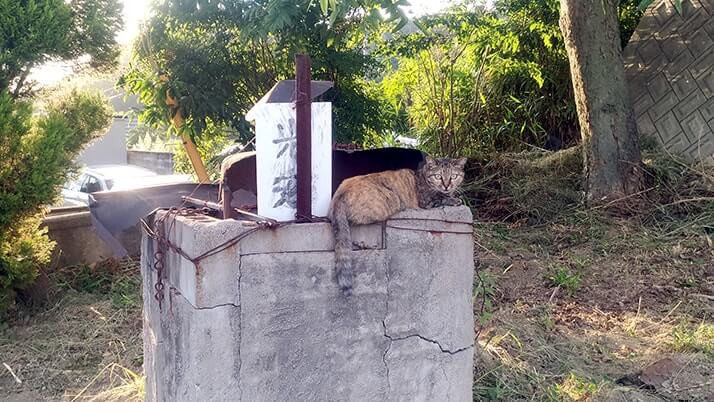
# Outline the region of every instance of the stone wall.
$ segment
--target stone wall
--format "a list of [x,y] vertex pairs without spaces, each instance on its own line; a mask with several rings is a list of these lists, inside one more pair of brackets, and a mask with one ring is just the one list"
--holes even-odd
[[653,137],[668,150],[691,160],[711,159],[714,154],[714,0],[683,0],[681,12],[676,10],[672,0],[658,0],[649,6],[624,52],[625,67],[640,133]]
[[174,164],[173,153],[169,152],[141,151],[139,150],[127,150],[127,163],[133,165],[140,166],[160,174],[174,174]]
[[[472,289],[474,271],[471,214],[467,207],[450,208],[402,212],[385,223],[354,228],[356,282],[353,296],[343,296],[334,280],[333,234],[329,223],[294,224],[257,231],[223,252],[201,261],[197,266],[174,253],[168,253],[164,261],[162,309],[155,298],[154,241],[143,237],[142,272],[144,283],[144,359],[147,401],[472,401],[474,331]],[[169,238],[190,256],[196,256],[253,227],[249,222],[198,217],[178,217]]]
[[98,235],[94,227],[91,215],[88,207],[62,207],[53,208],[43,221],[43,225],[48,228],[48,235],[56,244],[53,261],[57,261],[58,266],[65,266],[81,264],[91,264],[113,256],[112,251]]

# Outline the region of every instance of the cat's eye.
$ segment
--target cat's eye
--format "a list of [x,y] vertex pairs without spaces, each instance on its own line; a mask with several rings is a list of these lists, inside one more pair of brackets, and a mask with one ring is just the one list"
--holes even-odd
[[443,177],[439,174],[435,174],[437,175],[434,175],[434,178],[438,180],[441,180],[442,178]]
[[454,180],[458,178],[458,175],[457,174],[453,174],[452,176],[451,174],[451,179]]

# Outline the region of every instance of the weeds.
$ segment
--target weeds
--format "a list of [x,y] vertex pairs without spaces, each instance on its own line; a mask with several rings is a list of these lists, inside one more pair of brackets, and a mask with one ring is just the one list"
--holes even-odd
[[573,296],[581,286],[581,274],[572,272],[571,269],[563,265],[557,265],[551,268],[550,272],[546,274],[545,278],[552,287],[558,287],[566,290],[569,295]]
[[[52,400],[71,400],[74,396],[67,396],[78,387],[89,386],[75,400],[114,401],[141,401],[140,381],[138,376],[142,362],[140,277],[137,262],[109,260],[92,266],[77,266],[63,268],[50,273],[50,280],[55,283],[60,293],[52,294],[49,305],[42,309],[28,309],[23,312],[22,320],[13,324],[0,334],[0,355],[7,364],[14,368],[19,368],[18,373],[23,379],[23,385],[8,384],[0,377],[0,389],[5,392],[15,393],[24,390],[35,392]],[[110,393],[95,393],[112,388]],[[6,394],[0,391],[0,400]]]
[[54,279],[61,288],[98,295],[109,295],[114,308],[131,308],[141,306],[140,278],[136,264],[130,261],[121,261],[110,259],[94,265],[83,265],[66,267],[54,274]]
[[587,401],[597,393],[599,389],[598,385],[574,374],[570,373],[563,383],[554,385],[552,395],[554,400]]
[[701,323],[695,329],[688,325],[682,324],[674,328],[672,335],[673,341],[672,346],[675,350],[685,352],[702,352],[714,358],[714,325],[705,323]]
[[475,276],[473,289],[474,309],[479,326],[485,325],[491,318],[493,313],[493,306],[492,302],[495,292],[495,278],[488,272],[479,270]]
[[[549,161],[551,169],[538,170],[537,166],[545,166],[541,156],[517,154],[506,164],[503,155],[485,163],[472,161],[473,184],[467,193],[476,198],[476,239],[482,246],[480,252],[494,283],[493,316],[479,335],[480,354],[476,357],[474,400],[487,401],[535,400],[542,401],[617,400],[631,390],[635,399],[641,390],[614,386],[622,376],[635,373],[664,357],[677,356],[692,362],[686,369],[710,368],[714,352],[714,327],[709,303],[712,285],[714,217],[714,184],[708,171],[659,155],[657,159],[645,158],[650,188],[632,209],[586,208],[572,192],[548,188],[523,191],[532,186],[565,186],[575,183],[580,177],[560,177],[566,158],[553,156]],[[553,288],[568,294],[568,298],[558,297]],[[679,399],[690,400],[683,388]],[[579,183],[567,189],[578,191]],[[698,390],[708,385],[695,383]]]
[[581,181],[582,159],[579,146],[555,153],[543,152],[503,153],[492,156],[483,156],[471,160],[467,167],[467,179],[463,189],[469,204],[475,206],[475,213],[483,219],[510,222],[526,222],[530,224],[538,224],[546,222],[568,211],[573,211],[582,201]]

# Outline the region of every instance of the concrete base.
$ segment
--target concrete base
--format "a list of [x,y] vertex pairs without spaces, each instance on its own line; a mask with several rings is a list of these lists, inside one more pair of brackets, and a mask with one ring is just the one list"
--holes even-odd
[[[354,227],[354,242],[362,249],[356,252],[356,284],[353,296],[344,297],[335,283],[333,241],[329,223],[291,225],[252,233],[237,245],[202,261],[198,267],[171,252],[165,258],[164,299],[162,311],[155,298],[156,273],[153,268],[154,243],[143,237],[142,270],[144,281],[144,334],[146,401],[472,401],[474,323],[472,307],[473,260],[472,217],[467,207],[402,212],[384,224]],[[231,220],[179,217],[170,235],[171,240],[193,257],[250,228],[249,223]]]
[[93,225],[90,210],[86,207],[64,207],[52,209],[48,215],[44,218],[43,223],[48,229],[48,236],[57,243],[54,252],[53,261],[57,261],[57,266],[65,266],[81,264],[90,264],[101,261],[113,256],[112,250],[108,246],[98,235]]

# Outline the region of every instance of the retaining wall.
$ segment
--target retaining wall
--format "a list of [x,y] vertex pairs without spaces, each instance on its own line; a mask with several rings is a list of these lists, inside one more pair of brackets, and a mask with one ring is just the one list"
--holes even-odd
[[677,10],[672,0],[657,0],[652,3],[644,13],[623,54],[626,76],[640,134],[651,137],[670,152],[690,160],[714,161],[714,0],[686,0],[681,2],[681,10]]
[[143,167],[152,171],[158,174],[164,174],[169,175],[174,173],[174,157],[173,153],[169,152],[141,151],[142,150],[127,150],[127,163],[133,165]]
[[61,207],[53,208],[43,221],[43,225],[47,227],[49,237],[56,242],[53,261],[58,261],[58,266],[65,266],[81,264],[91,264],[113,256],[112,251],[98,235],[94,227],[90,211],[87,207]]

